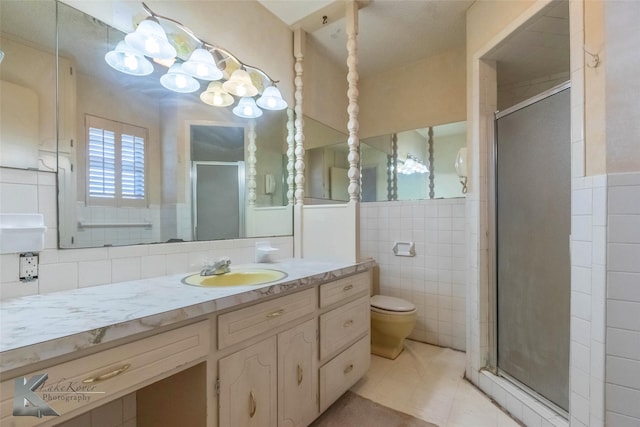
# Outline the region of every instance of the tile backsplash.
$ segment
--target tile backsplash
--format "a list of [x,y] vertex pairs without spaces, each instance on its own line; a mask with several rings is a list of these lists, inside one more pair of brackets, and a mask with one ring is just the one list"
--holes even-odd
[[[372,257],[378,262],[380,270],[380,293],[405,299],[412,302],[418,310],[418,320],[410,338],[420,341],[465,351],[466,342],[465,329],[466,290],[465,285],[466,254],[465,239],[465,198],[362,203],[360,207],[360,244],[362,257]],[[392,250],[394,242],[410,241],[415,243],[415,257],[395,256]]]
[[640,425],[640,408],[637,404],[640,400],[640,318],[638,314],[640,310],[640,173],[608,174],[607,223],[607,255],[606,334],[606,358],[604,362],[606,369],[606,389],[603,393],[606,398],[606,425]]
[[[182,273],[199,270],[204,262],[215,260],[222,256],[229,256],[235,264],[254,262],[255,242],[266,238],[124,246],[105,247],[85,249],[57,249],[56,178],[55,174],[47,172],[0,168],[0,213],[43,213],[46,227],[45,249],[39,253],[39,276],[37,280],[24,283],[19,281],[18,254],[0,254],[0,299],[72,289],[83,287]],[[267,238],[273,246],[280,249],[277,258],[289,258],[293,256],[293,240],[291,236]]]

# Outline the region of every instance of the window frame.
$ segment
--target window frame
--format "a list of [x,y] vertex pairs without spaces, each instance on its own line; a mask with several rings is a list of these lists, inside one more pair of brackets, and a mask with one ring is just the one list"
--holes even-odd
[[[148,207],[148,148],[149,144],[148,139],[149,131],[144,127],[96,116],[85,114],[85,136],[86,140],[85,171],[85,200],[87,206],[133,207]],[[114,133],[114,193],[113,197],[92,196],[91,192],[90,131],[91,128],[112,132]],[[144,198],[131,198],[123,196],[122,179],[122,134],[144,139],[143,147],[144,153],[144,170],[143,174]]]

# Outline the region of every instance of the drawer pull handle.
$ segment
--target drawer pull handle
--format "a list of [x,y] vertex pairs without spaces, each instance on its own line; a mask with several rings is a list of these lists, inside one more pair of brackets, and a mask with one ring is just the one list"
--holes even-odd
[[284,313],[284,309],[280,309],[271,313],[266,316],[268,318],[275,318],[280,316]]
[[353,284],[349,284],[349,285],[344,286],[343,291],[345,291],[345,292],[350,290],[353,289]]
[[254,414],[255,415],[257,407],[255,397],[253,391],[251,391],[249,397],[249,412],[250,418],[253,418]]
[[347,321],[343,324],[344,329],[345,328],[347,328],[353,325],[354,321],[352,319]]
[[117,369],[110,372],[106,373],[90,378],[84,379],[82,382],[86,384],[91,383],[107,380],[121,374],[130,368],[131,366],[130,364],[126,364]]
[[297,366],[297,382],[299,386],[300,386],[303,380],[303,369],[301,365],[299,363]]
[[344,369],[344,374],[348,374],[349,373],[353,370],[354,366],[355,365],[351,364]]

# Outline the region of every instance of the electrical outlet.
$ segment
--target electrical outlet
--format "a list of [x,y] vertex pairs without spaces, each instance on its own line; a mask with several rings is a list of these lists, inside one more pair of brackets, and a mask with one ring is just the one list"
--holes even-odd
[[37,253],[27,252],[29,253],[21,253],[19,260],[19,275],[20,281],[25,282],[33,281],[38,278],[38,257]]

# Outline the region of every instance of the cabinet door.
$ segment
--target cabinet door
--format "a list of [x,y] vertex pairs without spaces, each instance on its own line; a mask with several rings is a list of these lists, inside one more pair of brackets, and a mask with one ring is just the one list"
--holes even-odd
[[276,337],[274,336],[219,360],[219,372],[220,386],[219,407],[220,427],[277,427],[277,376]]
[[278,381],[279,385],[278,408],[278,427],[286,427],[308,426],[318,415],[317,386],[317,320],[314,318],[296,327],[278,334]]

